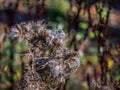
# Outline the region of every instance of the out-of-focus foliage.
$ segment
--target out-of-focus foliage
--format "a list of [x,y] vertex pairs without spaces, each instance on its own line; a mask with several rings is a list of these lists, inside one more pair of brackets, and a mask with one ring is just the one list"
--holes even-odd
[[[101,2],[97,2],[98,0],[43,0],[45,4],[41,4],[39,1],[41,0],[0,0],[0,89],[11,89],[11,86],[17,87],[18,85],[17,81],[18,82],[21,78],[23,72],[22,71],[22,67],[20,67],[24,64],[21,62],[26,62],[27,55],[23,54],[28,51],[28,48],[25,43],[17,41],[11,41],[8,35],[9,32],[12,25],[25,21],[36,20],[34,21],[41,19],[46,23],[50,22],[52,27],[57,28],[55,27],[63,28],[65,32],[67,32],[69,37],[68,38],[68,47],[73,50],[75,50],[79,52],[81,61],[81,65],[79,69],[71,78],[67,86],[67,90],[88,90],[90,86],[90,84],[93,84],[93,87],[97,86],[98,84],[101,88],[101,84],[92,82],[92,81],[96,80],[96,82],[98,82],[102,79],[104,81],[106,76],[107,82],[108,83],[112,83],[112,86],[119,90],[119,89],[117,85],[117,82],[119,86],[120,78],[120,42],[119,38],[120,34],[120,4],[119,6],[120,1],[118,0],[99,0]],[[111,7],[109,1],[113,1]],[[76,1],[80,2],[76,4]],[[101,75],[103,71],[104,75]],[[110,7],[110,12],[109,9],[109,5]],[[106,21],[108,18],[108,22]],[[107,70],[104,69],[106,68]]]
[[80,28],[84,30],[88,29],[88,23],[82,22],[80,23],[79,24]]
[[22,59],[20,54],[19,53],[19,52],[23,52],[27,51],[27,48],[25,44],[21,43],[19,43],[19,42],[15,44],[15,43],[13,44],[9,38],[5,38],[2,44],[1,45],[3,44],[3,47],[1,47],[2,51],[0,54],[1,54],[0,59],[0,75],[1,79],[0,88],[2,90],[7,89],[12,86],[10,85],[12,84],[16,84],[17,86],[17,82],[20,80],[21,80],[22,73],[22,69],[21,64],[23,63],[21,63],[23,59]]

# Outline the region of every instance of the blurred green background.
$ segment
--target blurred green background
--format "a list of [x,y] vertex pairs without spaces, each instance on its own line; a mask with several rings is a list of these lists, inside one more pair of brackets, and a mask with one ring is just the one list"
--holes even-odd
[[68,40],[67,47],[72,50],[78,52],[81,64],[78,70],[72,75],[67,83],[66,90],[104,90],[99,88],[104,88],[106,85],[109,89],[107,90],[119,90],[120,88],[120,39],[119,41],[120,35],[120,9],[119,5],[120,1],[118,0],[82,0],[0,0],[0,90],[10,90],[14,89],[19,86],[18,82],[20,81],[22,75],[23,63],[23,62],[27,62],[25,57],[23,58],[24,55],[20,53],[25,53],[28,49],[24,42],[14,41],[13,41],[8,37],[11,27],[17,23],[30,21],[34,21],[41,20],[45,23],[50,23],[50,25],[54,28],[62,28],[67,35],[68,33]]

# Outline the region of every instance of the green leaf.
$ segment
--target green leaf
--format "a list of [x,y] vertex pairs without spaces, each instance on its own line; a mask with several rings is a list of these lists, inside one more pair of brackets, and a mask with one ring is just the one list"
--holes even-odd
[[1,77],[1,82],[6,83],[7,81],[6,77],[4,76]]
[[106,74],[107,79],[110,80],[110,73],[108,71]]
[[88,58],[90,58],[90,62],[93,64],[96,64],[98,61],[98,56],[96,55],[92,55]]
[[106,19],[107,13],[107,11],[102,11],[101,17],[105,19]]
[[70,86],[70,90],[78,90],[77,85],[73,82],[71,80]]
[[119,71],[116,71],[115,74],[115,78],[118,82],[120,79],[120,75]]
[[66,0],[58,0],[60,1],[56,0],[48,0],[49,4],[50,4],[49,8],[52,8],[50,7],[54,8],[63,13],[66,14],[68,9],[69,9],[69,2]]
[[80,33],[76,33],[76,39],[79,40],[84,38],[84,35],[83,34],[79,32]]
[[28,46],[25,44],[24,44],[22,49],[23,51],[27,51],[28,50]]
[[15,72],[16,71],[22,72],[20,71],[22,71],[22,67],[19,65],[14,65]]
[[84,30],[88,29],[88,25],[89,27],[88,23],[84,22],[80,22],[82,23],[79,23],[79,27]]
[[93,39],[94,37],[95,39],[95,35],[94,32],[89,32],[89,38]]
[[9,48],[8,47],[5,51],[5,55],[9,56],[10,58],[11,54],[11,49]]
[[120,80],[120,75],[118,75],[114,78],[118,81]]
[[22,48],[21,47],[20,43],[17,43],[15,46],[16,51],[21,51]]
[[6,39],[4,43],[5,47],[10,47],[11,45],[11,41],[8,39]]
[[59,22],[62,22],[63,20],[63,18],[59,16],[56,16],[56,20]]
[[17,81],[17,77],[15,73],[13,76],[13,80],[16,81]]
[[97,30],[95,30],[96,37],[97,36],[99,35],[99,31]]

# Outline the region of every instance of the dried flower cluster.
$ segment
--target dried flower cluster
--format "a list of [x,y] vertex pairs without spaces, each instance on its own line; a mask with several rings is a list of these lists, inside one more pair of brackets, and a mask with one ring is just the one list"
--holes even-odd
[[72,73],[76,71],[76,70],[79,66],[79,59],[76,52],[69,51],[65,46],[66,39],[65,41],[66,36],[62,29],[57,29],[53,30],[48,27],[48,25],[44,24],[43,25],[41,21],[37,21],[37,22],[26,22],[19,24],[18,24],[13,27],[12,26],[11,32],[10,34],[13,39],[16,38],[20,40],[25,41],[29,48],[29,52],[32,58],[32,65],[29,65],[30,69],[28,69],[25,73],[22,78],[20,90],[42,90],[55,90],[59,87],[61,83],[65,83],[65,79]]

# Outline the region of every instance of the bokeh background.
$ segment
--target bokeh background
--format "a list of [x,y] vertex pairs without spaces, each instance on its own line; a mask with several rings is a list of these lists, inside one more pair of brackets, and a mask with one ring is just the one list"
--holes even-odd
[[21,79],[24,62],[26,62],[26,58],[23,57],[23,55],[28,49],[24,42],[13,41],[9,38],[9,34],[11,27],[18,23],[22,22],[42,20],[43,23],[49,24],[54,28],[63,28],[64,32],[68,35],[68,40],[67,47],[70,49],[79,53],[80,62],[80,67],[70,78],[65,84],[65,90],[120,90],[120,0],[0,0],[0,90],[13,90],[20,85],[18,83]]

